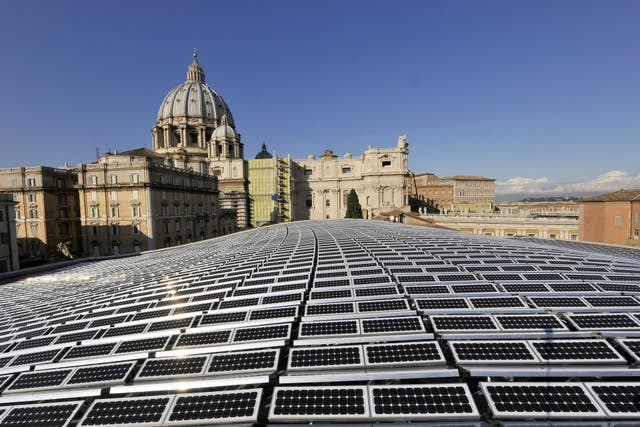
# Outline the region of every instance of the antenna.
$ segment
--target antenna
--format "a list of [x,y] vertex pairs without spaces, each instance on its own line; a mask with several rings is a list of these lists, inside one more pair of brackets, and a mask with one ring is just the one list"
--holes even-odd
[[99,147],[96,147],[96,160],[100,159],[99,158]]

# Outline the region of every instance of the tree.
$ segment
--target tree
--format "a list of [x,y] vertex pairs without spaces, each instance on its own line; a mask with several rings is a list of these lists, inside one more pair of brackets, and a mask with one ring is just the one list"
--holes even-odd
[[355,218],[362,219],[362,210],[357,193],[352,188],[347,197],[347,209],[346,213],[345,218]]

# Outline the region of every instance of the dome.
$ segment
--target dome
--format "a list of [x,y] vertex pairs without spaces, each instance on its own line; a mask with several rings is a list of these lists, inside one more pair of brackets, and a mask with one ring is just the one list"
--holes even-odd
[[213,132],[211,138],[213,140],[224,140],[235,139],[237,134],[233,128],[229,125],[227,116],[223,115],[220,120],[220,124]]
[[261,150],[257,155],[256,153],[255,159],[272,159],[273,157],[273,155],[267,151],[266,144],[263,143],[262,146]]
[[194,52],[193,59],[193,63],[189,66],[187,74],[187,80],[173,89],[165,96],[159,109],[157,118],[159,122],[160,120],[185,117],[192,118],[199,118],[205,121],[212,121],[219,124],[222,116],[226,114],[228,123],[231,127],[236,128],[229,108],[221,96],[216,93],[212,88],[205,83],[205,74],[197,59],[197,53]]

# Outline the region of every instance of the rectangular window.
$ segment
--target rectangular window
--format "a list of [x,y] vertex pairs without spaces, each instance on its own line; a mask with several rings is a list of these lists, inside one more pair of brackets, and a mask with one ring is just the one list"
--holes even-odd
[[549,238],[552,239],[556,239],[557,237],[557,235],[552,233],[553,234],[549,234]]
[[27,196],[27,198],[28,202],[33,203],[35,203],[37,201],[37,197],[36,194],[32,193],[29,193]]
[[621,216],[615,216],[615,225],[617,226],[621,226]]
[[164,216],[168,216],[168,211],[167,206],[162,206],[161,209],[161,215]]
[[62,205],[66,205],[68,200],[67,199],[67,195],[63,193],[59,194],[58,194],[57,198],[58,200],[58,204]]
[[35,187],[36,185],[36,179],[34,178],[27,178],[27,186],[30,187]]
[[96,202],[97,200],[97,192],[95,191],[91,191],[90,194],[90,199],[92,202]]
[[115,224],[113,225],[112,226],[112,235],[115,236],[119,235],[119,226]]
[[68,208],[64,207],[63,207],[59,209],[59,217],[62,218],[67,218],[69,217]]
[[352,172],[352,171],[351,167],[342,167],[342,173],[344,174],[348,174]]
[[131,182],[134,183],[138,183],[139,181],[139,175],[137,174],[131,174]]
[[65,186],[65,181],[62,179],[56,179],[56,187],[60,189],[64,188]]
[[113,217],[118,217],[119,215],[119,211],[118,207],[114,206],[113,205],[110,209],[111,215]]
[[12,179],[11,182],[11,186],[14,188],[18,187],[17,186],[17,179]]
[[111,175],[110,174],[109,179],[110,184],[117,184],[117,176],[115,175]]
[[575,241],[575,239],[576,241],[578,236],[575,234],[571,234],[570,239]]
[[92,235],[94,236],[98,236],[99,232],[99,227],[97,226],[93,226],[92,229]]
[[391,161],[389,160],[383,160],[381,163],[382,167],[390,167],[391,165]]
[[110,200],[113,201],[117,201],[118,199],[118,193],[115,191],[111,191],[110,194]]
[[308,168],[307,167],[304,171],[305,176],[309,176],[312,175],[313,172],[312,169]]
[[185,215],[190,215],[190,206],[186,206],[185,205],[184,210]]
[[100,217],[99,216],[99,208],[97,207],[91,207],[91,217],[96,218]]
[[181,224],[179,220],[178,220],[176,221],[175,222],[175,232],[180,232],[181,230]]
[[162,191],[161,194],[161,200],[166,201],[167,199],[167,193],[166,191]]
[[29,212],[29,218],[33,219],[37,219],[38,217],[38,211],[35,209],[30,209]]
[[31,236],[33,237],[37,237],[38,233],[38,229],[37,225],[32,225],[30,226]]
[[132,206],[132,216],[135,217],[139,217],[140,215],[140,210],[139,206]]
[[638,223],[638,213],[633,213],[632,216],[632,221],[634,224]]
[[90,184],[93,185],[97,185],[98,183],[98,177],[95,175],[91,175],[89,178]]
[[131,196],[132,200],[139,200],[139,194],[138,190],[132,190]]
[[169,233],[169,224],[168,222],[164,222],[163,225],[163,231],[165,234]]
[[19,208],[16,208],[15,211],[15,218],[17,219],[21,219],[21,213]]
[[174,205],[174,216],[179,216],[179,207],[178,205]]

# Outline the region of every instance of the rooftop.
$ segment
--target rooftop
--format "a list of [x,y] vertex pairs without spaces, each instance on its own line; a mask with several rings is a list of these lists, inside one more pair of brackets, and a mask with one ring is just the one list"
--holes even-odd
[[581,200],[583,202],[610,202],[631,201],[640,200],[640,189],[633,189],[629,190],[621,189],[620,190],[613,192],[591,197],[586,197]]
[[605,424],[614,419],[639,419],[640,339],[640,262],[612,253],[593,251],[590,247],[554,247],[536,242],[494,238],[446,230],[376,221],[339,220],[298,222],[271,226],[127,258],[82,263],[0,286],[0,425],[18,419],[58,426],[253,424],[299,423],[368,425],[391,422],[485,427],[516,419],[538,425],[557,418],[580,426],[587,418]]

